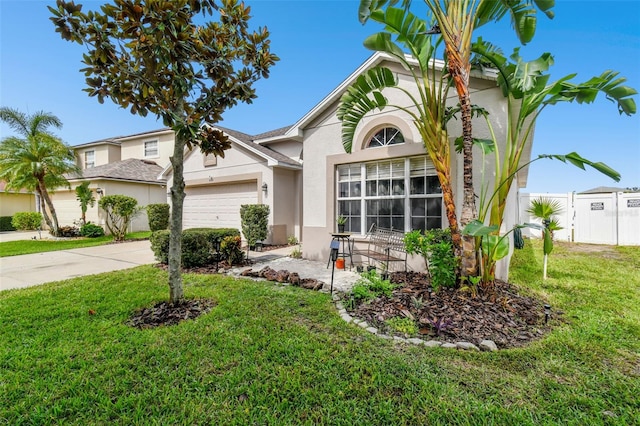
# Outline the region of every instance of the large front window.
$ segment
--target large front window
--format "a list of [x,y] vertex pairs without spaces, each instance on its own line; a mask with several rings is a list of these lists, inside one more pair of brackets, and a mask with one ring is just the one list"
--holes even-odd
[[401,159],[343,165],[337,166],[337,200],[338,214],[347,218],[345,229],[350,232],[363,234],[374,224],[379,227],[405,231],[418,229],[422,230],[442,227],[442,200],[441,189],[433,166],[426,156]]

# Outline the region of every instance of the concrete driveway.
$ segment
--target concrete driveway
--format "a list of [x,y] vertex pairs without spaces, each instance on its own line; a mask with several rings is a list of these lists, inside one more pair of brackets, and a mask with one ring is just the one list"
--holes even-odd
[[30,287],[34,285],[94,274],[130,268],[145,264],[156,263],[148,240],[138,241],[67,250],[57,251],[0,258],[0,291],[9,289]]

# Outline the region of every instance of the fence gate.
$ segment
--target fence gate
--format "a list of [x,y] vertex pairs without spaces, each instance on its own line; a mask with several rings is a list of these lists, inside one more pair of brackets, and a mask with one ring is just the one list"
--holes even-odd
[[[570,193],[566,194],[520,194],[520,223],[535,222],[526,211],[532,199],[542,196],[559,201],[565,207],[559,218],[560,223],[565,229],[560,233],[556,232],[556,239],[561,240],[597,244],[622,245],[640,245],[640,193],[619,193],[585,194]],[[531,231],[524,234],[533,237],[539,237],[539,232]]]

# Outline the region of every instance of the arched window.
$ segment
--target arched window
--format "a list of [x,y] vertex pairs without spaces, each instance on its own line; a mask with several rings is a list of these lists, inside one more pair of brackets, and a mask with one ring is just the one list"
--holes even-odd
[[402,134],[398,129],[391,127],[387,127],[377,132],[370,140],[368,144],[367,148],[387,146],[390,145],[401,144],[405,142],[404,138]]

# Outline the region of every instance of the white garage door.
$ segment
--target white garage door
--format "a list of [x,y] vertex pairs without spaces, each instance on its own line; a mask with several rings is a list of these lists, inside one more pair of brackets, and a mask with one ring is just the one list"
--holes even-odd
[[257,181],[253,182],[186,188],[186,197],[184,201],[183,224],[183,229],[204,227],[219,228],[233,228],[241,230],[240,209],[241,204],[258,204]]

